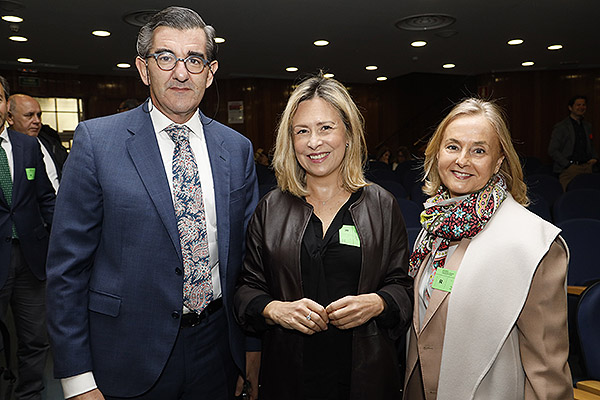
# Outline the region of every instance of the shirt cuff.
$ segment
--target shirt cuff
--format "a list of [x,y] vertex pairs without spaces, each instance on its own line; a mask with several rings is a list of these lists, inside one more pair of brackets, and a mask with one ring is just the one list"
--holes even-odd
[[90,371],[81,374],[66,378],[62,378],[61,381],[64,397],[66,399],[85,393],[97,388],[97,386],[92,372]]

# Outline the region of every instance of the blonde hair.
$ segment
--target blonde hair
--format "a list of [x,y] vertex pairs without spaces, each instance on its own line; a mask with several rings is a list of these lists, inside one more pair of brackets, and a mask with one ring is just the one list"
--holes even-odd
[[483,116],[491,125],[499,140],[502,154],[505,158],[502,162],[499,172],[505,180],[509,191],[515,200],[526,207],[529,203],[526,185],[523,180],[523,174],[519,158],[513,145],[511,137],[506,121],[505,115],[501,108],[493,102],[474,98],[468,98],[454,106],[448,115],[441,121],[429,142],[425,151],[424,172],[424,192],[431,196],[435,194],[442,183],[437,166],[437,157],[442,141],[444,133],[449,124],[461,116]]
[[336,80],[319,75],[305,80],[298,85],[291,95],[279,122],[273,159],[273,165],[278,183],[280,189],[300,197],[309,195],[306,185],[306,172],[300,165],[295,155],[292,124],[294,116],[300,103],[304,101],[319,98],[325,101],[338,111],[340,117],[344,124],[347,146],[340,170],[343,188],[353,193],[360,188],[368,185],[364,177],[363,166],[367,156],[366,144],[364,134],[364,120],[352,98],[344,86]]

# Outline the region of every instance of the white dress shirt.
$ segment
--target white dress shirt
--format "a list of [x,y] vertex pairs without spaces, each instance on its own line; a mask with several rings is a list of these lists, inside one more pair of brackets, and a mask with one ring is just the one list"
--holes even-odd
[[[190,120],[183,124],[191,130],[190,137],[190,144],[198,167],[205,210],[207,233],[209,245],[209,263],[211,270],[213,289],[213,300],[222,296],[221,286],[219,276],[219,261],[217,235],[217,224],[213,177],[203,129],[198,110]],[[174,123],[154,106],[149,99],[148,106],[150,115],[157,139],[159,149],[170,188],[173,197],[173,182],[172,161],[175,144],[164,129]],[[97,388],[92,370],[79,375],[61,379],[64,397],[69,398],[92,390]],[[184,313],[190,311],[183,306]]]
[[11,179],[14,183],[14,164],[13,160],[12,147],[8,134],[8,132],[5,126],[2,126],[0,136],[2,138],[1,143],[2,148],[5,150],[8,161],[9,168],[11,173]]
[[53,187],[56,194],[58,191],[59,185],[58,172],[52,156],[42,142],[37,138],[43,155],[43,159],[45,166],[47,176]]

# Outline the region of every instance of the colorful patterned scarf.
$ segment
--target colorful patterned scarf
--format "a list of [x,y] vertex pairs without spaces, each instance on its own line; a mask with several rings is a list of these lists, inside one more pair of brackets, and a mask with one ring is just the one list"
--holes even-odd
[[421,225],[426,232],[411,256],[409,262],[409,276],[415,277],[423,261],[429,253],[433,253],[433,271],[429,279],[429,287],[431,288],[436,269],[444,266],[450,242],[473,237],[481,231],[507,196],[507,187],[503,178],[498,173],[480,190],[471,194],[455,198],[450,198],[449,191],[442,186],[435,195],[427,200],[425,204],[425,209],[421,214]]

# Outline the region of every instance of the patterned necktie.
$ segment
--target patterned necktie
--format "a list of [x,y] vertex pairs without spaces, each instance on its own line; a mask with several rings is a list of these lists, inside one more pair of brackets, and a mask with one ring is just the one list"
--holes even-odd
[[[13,184],[10,169],[6,152],[1,144],[4,139],[0,137],[0,187],[7,203],[10,208],[12,201],[12,192]],[[12,231],[12,237],[16,238],[18,237],[14,223],[13,222]]]
[[194,312],[199,313],[206,307],[213,297],[211,272],[209,262],[208,242],[205,213],[201,184],[196,161],[189,142],[189,127],[172,124],[164,129],[175,144],[172,162],[173,178],[174,205],[180,239],[184,269],[184,284],[183,297],[184,305]]

